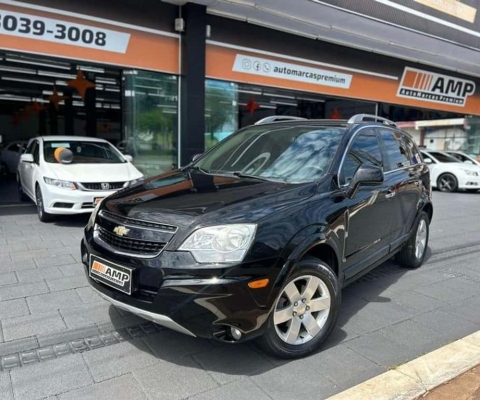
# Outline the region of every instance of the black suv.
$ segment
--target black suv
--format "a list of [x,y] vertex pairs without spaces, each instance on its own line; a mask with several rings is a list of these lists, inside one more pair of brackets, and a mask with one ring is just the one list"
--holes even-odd
[[106,198],[97,208],[86,227],[81,247],[83,261],[90,285],[103,297],[116,306],[156,323],[192,336],[235,342],[258,338],[266,349],[282,357],[301,357],[317,349],[333,330],[340,310],[341,288],[395,255],[398,262],[408,268],[417,268],[424,262],[433,212],[429,171],[412,139],[392,122],[375,116],[356,115],[348,121],[271,117],[233,134],[183,168],[158,176]]

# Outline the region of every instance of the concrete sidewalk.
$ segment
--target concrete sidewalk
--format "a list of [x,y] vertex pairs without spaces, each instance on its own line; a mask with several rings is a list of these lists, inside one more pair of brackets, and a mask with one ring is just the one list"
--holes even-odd
[[53,396],[62,399],[109,398],[194,399],[266,399],[327,398],[446,344],[480,330],[480,264],[477,259],[480,247],[478,203],[480,196],[465,193],[447,194],[434,192],[435,214],[432,226],[429,258],[424,267],[414,271],[403,270],[390,261],[344,290],[343,307],[338,327],[320,352],[306,359],[287,362],[266,356],[253,343],[236,346],[226,346],[204,340],[187,337],[158,327],[114,308],[91,291],[86,282],[79,254],[79,243],[87,218],[61,219],[51,224],[40,224],[32,207],[0,208],[0,398],[33,400]]

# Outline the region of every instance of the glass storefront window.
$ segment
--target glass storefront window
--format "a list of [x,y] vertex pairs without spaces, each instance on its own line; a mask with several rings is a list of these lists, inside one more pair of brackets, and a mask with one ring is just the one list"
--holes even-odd
[[118,146],[123,153],[131,155],[135,166],[147,177],[160,174],[177,166],[178,152],[177,142],[178,134],[178,120],[177,116],[178,102],[178,76],[146,71],[130,70],[132,71],[124,71],[124,87],[125,91],[124,102],[124,140]]
[[237,130],[238,126],[238,85],[234,83],[214,80],[206,80],[205,109],[205,123],[206,127],[205,140],[205,149],[208,149]]

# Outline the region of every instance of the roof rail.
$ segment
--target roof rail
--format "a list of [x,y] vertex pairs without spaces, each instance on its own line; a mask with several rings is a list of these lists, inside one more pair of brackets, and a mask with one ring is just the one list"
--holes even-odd
[[259,125],[264,124],[281,121],[298,120],[307,120],[306,118],[291,116],[273,115],[275,116],[272,116],[266,117],[256,122],[255,125]]
[[352,116],[348,121],[349,124],[352,124],[364,122],[364,120],[368,119],[368,120],[372,119],[376,122],[381,122],[386,125],[390,125],[396,127],[397,125],[392,121],[388,119],[374,115],[366,114],[359,114]]

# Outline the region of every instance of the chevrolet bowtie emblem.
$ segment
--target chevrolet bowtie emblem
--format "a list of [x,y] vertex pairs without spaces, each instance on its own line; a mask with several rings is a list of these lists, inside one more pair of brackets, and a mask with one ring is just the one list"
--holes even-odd
[[131,230],[123,226],[116,226],[113,230],[113,232],[119,236],[126,236],[130,231]]

